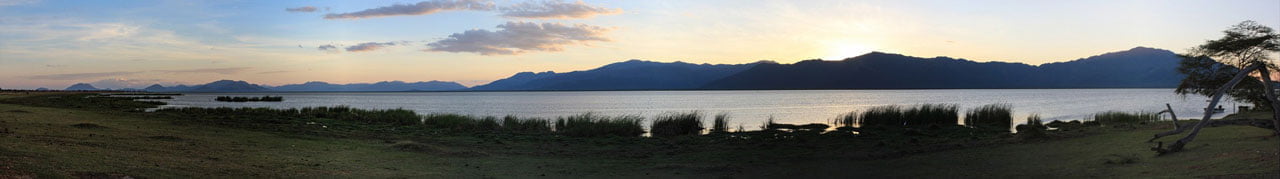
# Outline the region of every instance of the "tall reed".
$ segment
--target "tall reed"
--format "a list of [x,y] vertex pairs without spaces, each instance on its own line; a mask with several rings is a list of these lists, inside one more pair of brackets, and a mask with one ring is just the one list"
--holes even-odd
[[977,128],[982,128],[998,130],[1009,130],[1012,126],[1012,105],[1005,103],[998,103],[996,104],[991,104],[980,106],[967,112],[964,120],[966,126]]
[[566,136],[589,137],[599,137],[612,136],[631,137],[640,136],[645,132],[642,125],[643,117],[632,115],[624,115],[611,117],[600,115],[593,113],[583,113],[583,114],[567,116],[558,118],[555,123],[555,132]]
[[653,120],[650,130],[651,135],[655,137],[666,137],[690,135],[699,135],[703,129],[701,117],[701,113],[696,111],[691,112],[679,112],[665,113],[658,116]]

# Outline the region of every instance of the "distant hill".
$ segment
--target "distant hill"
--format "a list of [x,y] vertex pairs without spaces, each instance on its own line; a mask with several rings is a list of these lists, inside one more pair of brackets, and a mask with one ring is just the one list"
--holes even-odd
[[87,83],[76,83],[64,89],[64,90],[73,91],[86,91],[101,90]]
[[154,84],[143,89],[144,91],[159,92],[252,92],[275,91],[303,91],[326,92],[351,91],[351,92],[364,91],[445,91],[467,89],[463,85],[453,82],[432,81],[408,83],[400,81],[386,81],[374,83],[332,84],[324,82],[309,82],[301,84],[292,84],[275,87],[271,87],[249,83],[244,81],[224,80],[221,80],[210,83],[192,86],[180,85],[170,87],[166,87],[158,84]]
[[497,80],[488,84],[477,86],[469,89],[479,91],[504,90],[656,90],[679,89],[697,89],[707,83],[745,70],[757,64],[755,63],[730,65],[720,64],[695,64],[680,62],[673,62],[667,63],[636,60],[630,60],[624,62],[614,63],[590,70],[559,73],[549,71],[540,73],[526,72],[518,73],[508,78]]
[[448,91],[465,89],[468,88],[455,82],[432,81],[408,83],[400,81],[384,81],[370,84],[370,83],[334,84],[323,82],[314,81],[301,84],[294,84],[278,86],[270,89],[277,91]]
[[1018,63],[992,62],[979,62],[945,57],[923,58],[876,52],[839,61],[808,60],[792,64],[760,64],[748,70],[709,83],[701,89],[945,89],[968,88],[1130,88],[1175,87],[1184,76],[1176,71],[1180,59],[1171,51],[1139,47],[1123,51],[1110,53],[1066,62],[1052,63],[1036,66]]

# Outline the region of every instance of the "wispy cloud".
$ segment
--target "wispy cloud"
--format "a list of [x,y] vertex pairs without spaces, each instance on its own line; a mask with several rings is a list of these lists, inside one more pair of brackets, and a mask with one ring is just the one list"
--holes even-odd
[[314,12],[318,10],[319,9],[313,6],[304,6],[302,7],[290,8],[286,8],[285,11],[290,12]]
[[505,24],[496,26],[501,30],[496,31],[480,30],[469,30],[462,33],[454,33],[445,39],[429,43],[424,51],[451,52],[464,52],[477,53],[483,55],[511,55],[525,53],[531,51],[562,51],[564,46],[580,44],[586,44],[592,41],[611,41],[603,35],[612,29],[581,24],[569,25],[554,23],[508,22]]
[[334,45],[328,44],[324,45],[320,45],[317,49],[321,51],[334,52],[340,52],[338,47]]
[[621,9],[612,9],[601,7],[593,6],[580,1],[571,3],[560,1],[541,1],[537,2],[524,2],[507,7],[500,8],[503,17],[522,18],[547,19],[561,19],[584,18],[590,18],[599,15],[606,15],[623,13]]
[[0,0],[0,7],[7,6],[13,6],[18,5],[31,4],[36,3],[41,1],[39,0]]
[[229,74],[237,74],[248,70],[252,68],[246,67],[236,67],[232,68],[207,68],[199,69],[177,70],[153,70],[154,72],[169,73],[177,73],[181,74],[186,73],[206,73]]
[[371,18],[391,16],[420,15],[430,14],[444,11],[467,10],[475,10],[486,11],[494,9],[494,3],[488,0],[430,0],[420,2],[413,4],[397,4],[354,12],[329,14],[325,15],[324,19],[354,19]]
[[365,42],[367,43],[362,43],[352,46],[346,48],[346,51],[351,52],[367,52],[376,50],[391,46],[400,45],[395,42],[387,42],[383,43],[375,42]]
[[118,71],[116,72],[107,72],[85,73],[72,73],[54,74],[40,75],[28,76],[29,79],[46,80],[74,80],[94,78],[98,78],[118,76],[136,74],[141,72]]

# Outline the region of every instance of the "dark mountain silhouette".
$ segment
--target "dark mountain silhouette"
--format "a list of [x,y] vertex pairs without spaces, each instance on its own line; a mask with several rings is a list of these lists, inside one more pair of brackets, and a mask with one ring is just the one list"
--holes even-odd
[[253,84],[243,81],[221,80],[205,84],[192,86],[180,85],[170,87],[166,87],[158,84],[154,84],[143,89],[144,91],[159,92],[250,92],[273,91],[306,91],[325,92],[348,91],[445,91],[466,89],[466,87],[457,83],[453,82],[432,81],[408,83],[400,81],[386,81],[374,83],[332,84],[324,82],[309,82],[301,84],[292,84],[275,87]]
[[271,88],[272,90],[281,91],[449,91],[466,89],[466,87],[455,82],[432,81],[408,83],[400,81],[384,81],[370,84],[370,83],[334,84],[324,82],[314,81],[301,84],[293,84],[280,86]]
[[249,83],[245,81],[221,80],[213,82],[207,84],[196,86],[191,89],[185,91],[202,92],[250,92],[269,91],[269,89],[258,85]]
[[76,83],[64,89],[64,90],[75,91],[84,91],[101,90],[93,86],[87,83]]
[[636,60],[631,60],[623,62],[615,63],[590,70],[569,72],[565,73],[545,72],[538,73],[528,72],[518,73],[508,78],[495,81],[488,84],[477,86],[470,89],[479,91],[494,90],[657,90],[680,89],[696,89],[710,82],[742,71],[756,65],[756,63],[728,65],[724,64],[694,64],[682,62],[675,62],[667,63]]
[[1176,71],[1180,59],[1172,52],[1166,50],[1138,47],[1126,51],[1116,52],[1066,62],[1052,63],[1036,66],[1018,63],[992,62],[979,62],[945,57],[923,58],[876,52],[839,61],[806,60],[793,64],[764,63],[745,71],[707,84],[701,89],[944,89],[967,88],[1124,88],[1175,87],[1184,76]]

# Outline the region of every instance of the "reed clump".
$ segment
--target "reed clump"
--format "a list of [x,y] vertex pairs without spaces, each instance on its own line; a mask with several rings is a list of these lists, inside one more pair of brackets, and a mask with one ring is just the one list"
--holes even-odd
[[1044,123],[1041,118],[1038,114],[1032,114],[1027,118],[1027,122],[1024,124],[1016,126],[1017,134],[1019,138],[1026,139],[1038,139],[1047,138],[1048,136],[1046,132],[1048,128]]
[[1006,131],[1012,127],[1012,105],[1005,103],[999,103],[995,104],[991,104],[980,106],[967,112],[964,121],[965,125],[974,128],[981,128],[997,130],[1006,130]]
[[1094,120],[1104,125],[1114,126],[1119,125],[1123,125],[1144,124],[1150,122],[1154,122],[1160,119],[1158,113],[1144,112],[1136,112],[1132,113],[1116,111],[1108,111],[1106,112],[1096,113],[1093,117]]
[[914,127],[937,126],[951,126],[958,125],[958,107],[954,104],[922,104],[918,105],[905,107],[895,105],[881,106],[873,107],[862,112],[861,115],[855,116],[851,113],[840,116],[836,119],[837,126],[850,126],[857,125],[864,128],[893,128]]
[[650,128],[651,135],[655,137],[669,137],[678,136],[699,135],[704,130],[700,112],[695,111],[680,113],[678,112],[661,114],[654,119]]
[[583,137],[604,137],[608,136],[629,137],[641,136],[645,132],[642,125],[643,117],[632,115],[624,115],[611,117],[592,113],[583,113],[583,114],[561,117],[556,120],[554,129],[556,133],[568,136]]
[[279,102],[283,101],[283,96],[270,96],[254,97],[250,97],[234,96],[236,97],[228,96],[219,96],[215,97],[215,101],[228,102]]
[[502,118],[502,126],[503,130],[511,132],[541,133],[546,132],[551,132],[552,130],[550,121],[546,119],[535,118],[525,119],[520,119],[515,116],[509,115]]
[[730,130],[728,124],[728,114],[726,113],[720,113],[716,115],[715,115],[710,133],[717,134],[730,132]]

